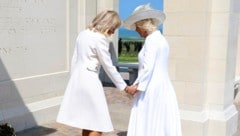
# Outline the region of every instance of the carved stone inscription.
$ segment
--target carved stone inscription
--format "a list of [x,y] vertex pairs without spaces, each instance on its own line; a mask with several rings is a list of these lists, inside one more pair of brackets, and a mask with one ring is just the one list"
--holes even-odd
[[[53,72],[58,72],[66,69],[66,64],[66,6],[66,0],[0,0],[0,72],[0,81],[5,79],[12,78],[16,78],[28,76],[34,76],[40,74],[45,74]],[[1,76],[2,75],[7,75],[10,77],[6,77]],[[4,74],[2,72],[8,72]]]

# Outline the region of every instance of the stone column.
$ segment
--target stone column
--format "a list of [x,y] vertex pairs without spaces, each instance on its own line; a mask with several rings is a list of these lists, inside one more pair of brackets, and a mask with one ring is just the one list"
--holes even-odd
[[[106,9],[114,10],[118,12],[119,8],[118,10],[119,0],[98,0],[97,3],[98,3],[97,8],[98,12],[99,12]],[[118,45],[118,30],[116,30],[112,38],[110,39],[112,40],[115,51],[116,57],[118,53],[117,51],[118,47],[117,43]],[[116,62],[114,61],[114,63],[118,63]],[[118,58],[113,58],[116,59]]]
[[81,31],[85,29],[86,27],[92,20],[96,15],[97,13],[97,2],[98,4],[97,0],[78,0],[78,10],[79,14],[78,15],[79,27],[79,31]]
[[200,0],[196,1],[182,0],[170,0],[165,1],[164,10],[167,16],[163,29],[164,33],[168,40],[170,45],[170,74],[174,84],[176,91],[181,112],[183,136],[231,136],[236,132],[237,126],[237,112],[235,106],[233,105],[234,85],[235,71],[236,63],[237,31],[238,22],[236,18],[236,7],[237,0]]

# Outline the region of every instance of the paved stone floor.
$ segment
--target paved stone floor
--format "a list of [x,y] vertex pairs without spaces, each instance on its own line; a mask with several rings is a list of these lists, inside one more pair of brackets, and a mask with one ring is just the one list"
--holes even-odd
[[[104,133],[103,136],[126,136],[127,127],[132,100],[131,98],[127,96],[124,92],[119,92],[116,88],[112,87],[105,87],[105,92],[109,106],[110,113],[113,121],[113,125],[115,129],[114,132],[108,133]],[[55,122],[50,122],[52,123],[47,124],[21,132],[17,133],[17,136],[81,136],[81,130],[79,129],[63,125]],[[236,96],[235,103],[236,107],[240,112],[240,93]],[[240,115],[239,113],[238,126],[238,132],[233,136],[240,136]]]
[[[43,126],[34,128],[18,133],[17,132],[17,136],[81,136],[81,130],[79,129],[67,126],[58,123],[52,122],[54,123],[46,124]],[[103,136],[126,136],[126,131],[120,130],[116,130],[113,132],[107,133],[103,133]]]
[[[109,108],[115,130],[113,132],[107,133],[103,133],[103,136],[126,136],[126,133],[129,116],[131,106],[132,102],[132,99],[123,92],[118,91],[116,88],[112,87],[105,87],[105,93],[106,95]],[[50,122],[52,123],[47,124],[34,128],[17,133],[17,136],[81,136],[81,130],[76,128],[71,127],[61,124],[54,122]]]

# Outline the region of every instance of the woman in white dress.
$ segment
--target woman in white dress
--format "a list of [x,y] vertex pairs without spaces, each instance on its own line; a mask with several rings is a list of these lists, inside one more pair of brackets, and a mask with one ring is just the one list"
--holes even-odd
[[109,51],[109,42],[107,38],[112,35],[117,28],[121,25],[121,21],[118,15],[115,11],[107,10],[103,11],[96,16],[86,30],[80,32],[77,38],[71,65],[71,74],[63,99],[59,112],[57,119],[57,122],[82,129],[82,136],[101,136],[102,132],[106,132],[113,131],[112,123],[110,118],[105,96],[102,84],[99,78],[99,70],[101,65],[105,71],[119,90],[125,90],[126,88],[131,91],[131,88],[128,88],[121,76],[113,65],[112,62]]
[[[137,31],[145,40],[145,43],[138,56],[139,62],[139,67],[138,76],[136,80],[133,85],[137,88],[137,92],[134,97],[134,101],[133,106],[131,112],[127,135],[130,136],[181,136],[181,125],[179,111],[175,91],[169,78],[168,71],[168,62],[169,48],[168,43],[157,27],[165,20],[165,14],[160,11],[152,9],[149,5],[141,5],[135,9],[131,16],[128,17],[124,22],[124,26],[128,29]],[[132,94],[134,94],[134,91],[128,90]]]

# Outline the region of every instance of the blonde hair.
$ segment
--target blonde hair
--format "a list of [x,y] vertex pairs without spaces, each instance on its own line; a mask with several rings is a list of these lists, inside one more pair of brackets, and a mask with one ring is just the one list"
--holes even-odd
[[144,29],[149,34],[156,30],[157,28],[157,26],[155,22],[157,21],[151,18],[148,19],[144,19],[139,21],[135,23],[136,27],[138,27]]
[[99,32],[104,34],[108,31],[110,30],[114,30],[118,28],[121,24],[121,21],[119,16],[117,12],[112,10],[105,10],[96,15],[96,17],[92,20],[91,24],[89,24],[87,28],[96,32]]

